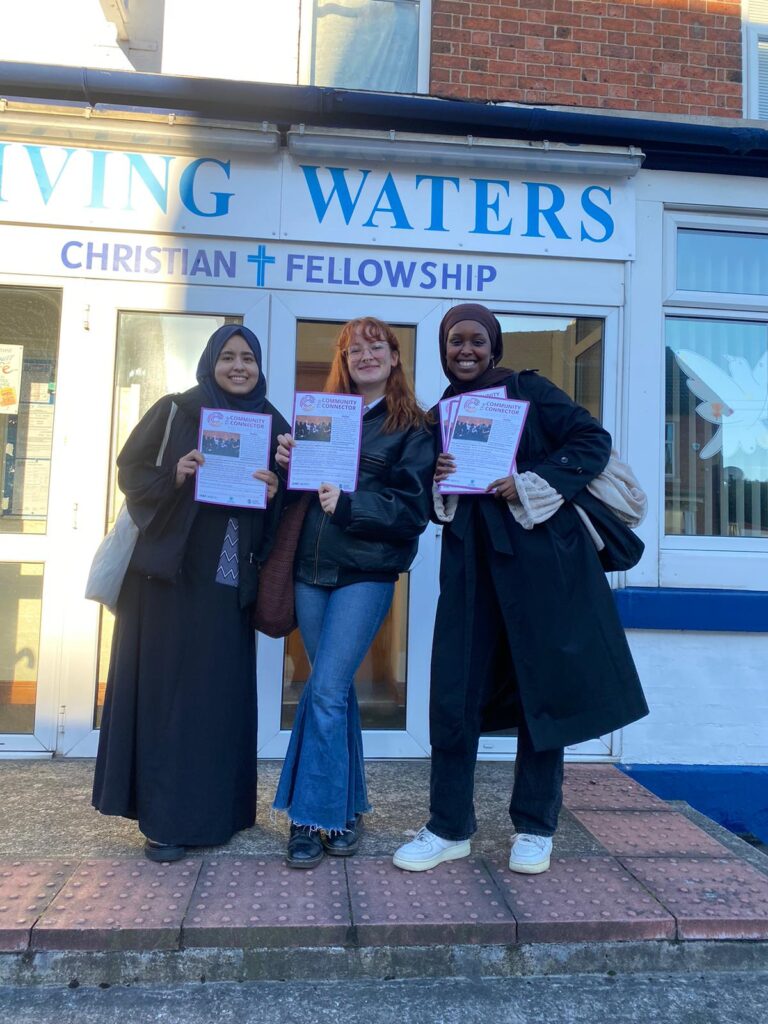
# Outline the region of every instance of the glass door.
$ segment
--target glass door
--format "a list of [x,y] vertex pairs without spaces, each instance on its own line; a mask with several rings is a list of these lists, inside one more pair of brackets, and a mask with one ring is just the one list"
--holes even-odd
[[[111,529],[124,499],[117,486],[116,459],[130,433],[149,408],[165,394],[185,390],[195,383],[195,371],[202,344],[217,328],[227,323],[242,323],[242,317],[201,313],[119,310],[117,314],[116,337],[116,360],[110,453],[109,458],[110,473],[105,530]],[[94,711],[94,728],[100,728],[112,642],[114,616],[102,606],[99,610],[100,619],[97,676]]]
[[[502,328],[504,344],[503,365],[515,370],[536,369],[582,405],[616,437],[617,427],[616,419],[618,370],[616,353],[617,347],[618,314],[614,311],[548,312],[523,313],[494,309]],[[495,733],[481,736],[478,756],[492,759],[512,755],[517,746],[513,734]],[[616,756],[618,737],[609,735],[566,749],[569,756],[594,758]]]
[[55,632],[55,609],[47,599],[56,583],[56,534],[60,528],[61,506],[51,502],[52,467],[54,463],[54,426],[58,432],[57,391],[63,300],[62,289],[52,285],[22,285],[0,282],[0,753],[12,756],[37,755],[52,749],[56,727],[55,644],[44,643],[44,630]]
[[115,475],[115,458],[131,430],[151,405],[164,394],[194,386],[197,362],[207,339],[216,328],[227,322],[246,323],[262,340],[268,377],[268,295],[259,295],[255,304],[252,296],[233,289],[193,288],[91,282],[89,286],[89,334],[98,336],[99,358],[92,363],[86,386],[80,385],[80,412],[72,417],[72,444],[79,454],[73,489],[78,522],[70,540],[69,601],[65,617],[61,704],[65,711],[58,732],[58,751],[71,756],[94,756],[105,692],[114,619],[107,610],[81,597],[93,552],[113,523],[122,502]]
[[[427,711],[431,633],[436,602],[437,530],[431,525],[421,539],[418,556],[411,572],[400,576],[390,611],[356,676],[366,757],[424,756],[428,751]],[[357,299],[345,296],[273,296],[271,344],[274,351],[279,345],[280,359],[273,359],[269,392],[280,409],[290,418],[293,390],[322,390],[341,324],[359,315],[373,315],[388,322],[399,336],[404,367],[424,405],[433,405],[441,390],[436,338],[443,306],[417,300],[368,299],[364,305]],[[283,756],[298,701],[309,674],[309,665],[298,630],[282,642],[259,637],[260,755]]]
[[[355,681],[364,729],[402,731],[406,729],[408,612],[408,575],[402,575],[396,585],[392,607],[357,674]],[[296,327],[296,390],[322,390],[330,366],[329,353],[333,352],[339,328],[339,322],[320,320],[298,320]],[[283,699],[280,724],[282,730],[291,730],[296,709],[310,670],[299,632],[295,630],[286,640],[283,676]],[[414,324],[394,325],[400,342],[404,371],[412,383],[414,378],[415,334]]]

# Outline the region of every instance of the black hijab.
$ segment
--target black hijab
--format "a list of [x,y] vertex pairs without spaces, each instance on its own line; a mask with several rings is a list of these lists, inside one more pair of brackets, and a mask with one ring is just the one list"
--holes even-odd
[[[450,385],[443,397],[489,388],[510,377],[513,371],[498,366],[503,356],[503,341],[500,323],[493,313],[481,304],[465,303],[453,307],[444,315],[439,328],[439,339],[440,357],[443,369],[450,382]],[[460,321],[473,321],[484,327],[491,341],[492,363],[483,374],[471,381],[460,381],[449,371],[447,363],[447,339],[451,328]]]
[[[260,343],[253,331],[241,324],[226,324],[215,331],[210,337],[198,363],[196,377],[202,394],[203,404],[212,408],[227,408],[246,412],[259,413],[263,411],[266,401],[267,383],[262,368],[262,355]],[[221,388],[215,380],[215,366],[226,343],[236,334],[242,335],[255,357],[259,372],[258,380],[252,391],[243,395],[234,395]]]

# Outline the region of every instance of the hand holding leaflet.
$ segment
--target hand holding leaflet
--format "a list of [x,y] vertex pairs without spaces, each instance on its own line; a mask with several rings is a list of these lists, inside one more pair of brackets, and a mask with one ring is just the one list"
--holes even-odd
[[453,424],[447,451],[455,461],[455,472],[438,484],[441,493],[485,493],[490,485],[511,474],[529,406],[528,402],[505,398],[488,397],[467,393],[460,397]]
[[197,466],[195,477],[195,499],[200,502],[255,509],[266,509],[269,492],[273,490],[271,477],[275,476],[266,469],[270,464],[271,415],[250,413],[233,410],[202,408],[201,413]]
[[332,484],[348,492],[354,491],[357,486],[362,428],[363,399],[360,395],[317,392],[297,392],[294,401],[292,440],[288,470],[288,490],[316,491],[324,484]]

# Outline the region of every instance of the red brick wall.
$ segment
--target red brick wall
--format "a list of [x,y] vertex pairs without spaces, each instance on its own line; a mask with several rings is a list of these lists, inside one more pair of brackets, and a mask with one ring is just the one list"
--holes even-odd
[[604,2],[597,0],[498,0],[486,3],[469,0],[433,0],[431,94],[462,99],[513,101],[534,104],[556,104],[675,114],[740,117],[742,112],[741,0],[650,0],[644,3]]

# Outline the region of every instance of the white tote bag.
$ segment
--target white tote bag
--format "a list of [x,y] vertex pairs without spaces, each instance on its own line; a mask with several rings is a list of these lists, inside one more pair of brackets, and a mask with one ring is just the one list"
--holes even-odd
[[[139,529],[131,518],[126,505],[123,503],[112,528],[102,541],[93,558],[86,585],[85,597],[102,604],[114,613],[122,586],[139,534]],[[171,405],[165,431],[155,463],[158,468],[161,464],[170,434],[172,422],[178,407],[174,401]]]
[[127,569],[139,534],[139,529],[131,518],[126,505],[123,503],[112,528],[98,547],[92,562],[85,590],[85,598],[104,604],[110,611],[114,612]]

